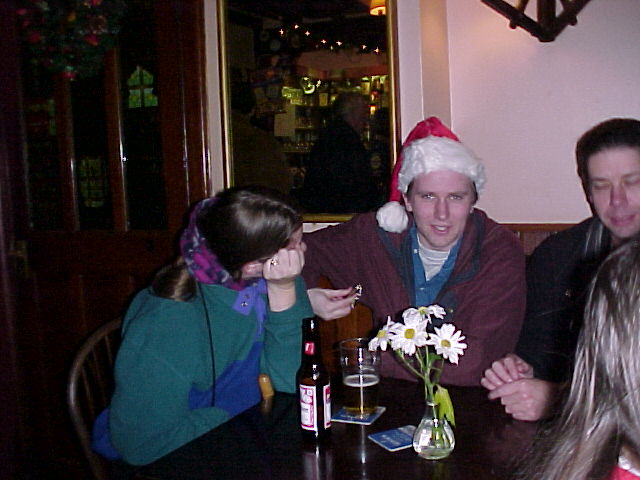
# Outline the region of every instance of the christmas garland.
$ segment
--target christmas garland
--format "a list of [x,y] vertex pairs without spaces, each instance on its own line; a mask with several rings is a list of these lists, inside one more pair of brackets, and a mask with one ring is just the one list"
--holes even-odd
[[102,68],[105,53],[115,45],[120,27],[120,22],[126,7],[124,0],[51,0],[47,1],[29,0],[17,13],[23,32],[23,37],[33,63],[57,73],[61,72],[67,78],[72,80],[78,77],[86,77],[94,75]]

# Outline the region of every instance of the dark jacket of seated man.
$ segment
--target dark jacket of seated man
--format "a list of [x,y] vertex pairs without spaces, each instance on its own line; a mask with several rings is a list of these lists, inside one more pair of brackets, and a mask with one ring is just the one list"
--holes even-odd
[[533,367],[535,377],[546,381],[559,382],[567,380],[570,372],[577,339],[581,326],[588,285],[598,267],[610,249],[611,241],[609,232],[596,217],[592,217],[575,226],[551,236],[541,243],[532,254],[527,267],[527,308],[524,325],[515,352]]

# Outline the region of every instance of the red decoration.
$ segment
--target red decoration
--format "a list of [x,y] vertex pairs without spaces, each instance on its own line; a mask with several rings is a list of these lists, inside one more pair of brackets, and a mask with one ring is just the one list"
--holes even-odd
[[62,72],[65,77],[70,79],[95,75],[102,67],[105,53],[115,45],[120,27],[120,22],[126,7],[124,0],[54,0],[46,1],[30,0],[21,8],[16,11],[23,32],[23,36],[31,62],[56,72]]

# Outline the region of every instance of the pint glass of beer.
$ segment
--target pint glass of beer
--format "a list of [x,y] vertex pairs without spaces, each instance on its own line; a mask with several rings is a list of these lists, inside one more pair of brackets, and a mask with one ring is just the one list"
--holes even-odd
[[380,377],[379,370],[380,357],[377,351],[369,351],[368,347],[369,339],[365,338],[354,338],[341,341],[339,345],[344,395],[344,406],[349,414],[359,417],[364,417],[374,412],[378,403],[378,393]]

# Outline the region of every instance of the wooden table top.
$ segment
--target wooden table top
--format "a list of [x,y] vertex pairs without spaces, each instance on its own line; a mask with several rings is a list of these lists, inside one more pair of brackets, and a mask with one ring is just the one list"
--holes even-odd
[[[241,479],[254,478],[262,480],[295,479],[313,480],[322,479],[376,479],[508,480],[514,470],[514,465],[523,455],[535,435],[536,424],[516,421],[504,413],[499,402],[488,402],[484,388],[449,387],[456,414],[456,447],[448,459],[436,461],[421,459],[412,448],[390,453],[368,439],[368,434],[409,424],[418,425],[425,408],[421,385],[403,380],[383,379],[380,403],[388,409],[374,424],[367,426],[333,422],[330,442],[327,447],[316,449],[305,447],[302,441],[298,424],[298,403],[295,395],[276,394],[270,411],[266,413],[256,406],[150,465],[139,470],[135,479]],[[334,399],[334,410],[340,403]]]

